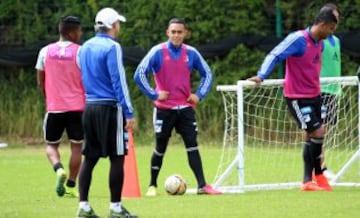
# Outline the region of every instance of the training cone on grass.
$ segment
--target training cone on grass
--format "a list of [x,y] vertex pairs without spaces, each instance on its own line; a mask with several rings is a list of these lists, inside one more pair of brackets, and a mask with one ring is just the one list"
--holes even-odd
[[124,170],[125,168],[124,179],[124,183],[122,193],[122,197],[127,198],[136,198],[141,197],[141,193],[140,188],[138,176],[137,165],[135,151],[135,146],[132,132],[129,132],[128,137],[128,153],[125,157]]

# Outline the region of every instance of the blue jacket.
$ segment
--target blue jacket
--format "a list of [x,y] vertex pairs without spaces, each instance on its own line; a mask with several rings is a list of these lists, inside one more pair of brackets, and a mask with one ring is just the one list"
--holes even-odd
[[80,49],[79,56],[80,65],[85,91],[87,104],[108,104],[115,103],[120,104],[124,113],[126,118],[134,118],[134,111],[131,103],[126,80],[126,76],[122,60],[122,52],[120,44],[108,35],[103,33],[97,33],[94,37],[85,42]]

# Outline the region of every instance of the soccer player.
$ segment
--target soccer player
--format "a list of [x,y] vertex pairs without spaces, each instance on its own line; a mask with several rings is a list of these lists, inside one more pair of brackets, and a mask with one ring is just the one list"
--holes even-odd
[[[303,30],[297,31],[289,35],[267,55],[256,76],[249,78],[250,81],[254,81],[258,85],[267,78],[276,64],[285,59],[286,59],[286,69],[284,87],[284,95],[290,112],[297,122],[300,128],[304,129],[306,133],[303,150],[304,170],[304,179],[300,190],[309,191],[331,191],[332,189],[326,178],[322,173],[320,157],[321,155],[323,141],[325,132],[321,117],[321,99],[320,80],[322,41],[334,32],[339,21],[339,14],[337,10],[329,7],[324,7],[318,13],[312,26]],[[314,169],[316,182],[312,182],[312,173]]]
[[[60,19],[58,28],[60,35],[59,41],[48,45],[41,49],[39,53],[36,65],[38,84],[44,95],[46,102],[46,108],[47,112],[44,119],[44,136],[46,144],[46,154],[57,175],[56,192],[58,196],[78,197],[78,193],[75,187],[77,177],[81,163],[81,148],[83,141],[83,131],[81,119],[85,103],[84,87],[82,83],[80,70],[78,64],[77,54],[79,49],[78,43],[82,34],[80,22],[79,18],[74,16],[65,16]],[[71,154],[69,164],[69,176],[66,181],[67,175],[61,162],[60,155],[58,148],[60,143],[60,139],[65,129],[70,140]]]
[[130,100],[123,61],[123,56],[120,44],[115,40],[120,32],[120,22],[125,22],[125,18],[112,8],[104,8],[97,12],[95,20],[95,27],[96,35],[84,43],[80,50],[79,55],[82,77],[85,89],[86,97],[86,105],[83,117],[83,122],[85,137],[85,142],[83,150],[84,159],[79,176],[79,190],[80,196],[77,217],[85,218],[89,217],[94,218],[98,217],[90,205],[88,198],[92,177],[93,170],[99,159],[109,157],[110,161],[109,183],[110,195],[110,213],[109,218],[127,218],[138,217],[129,213],[121,204],[121,196],[124,178],[124,160],[127,150],[128,131],[132,130],[135,126],[134,111]]
[[[156,143],[151,160],[151,178],[149,188],[146,194],[148,196],[156,196],[157,180],[172,130],[175,128],[178,133],[182,136],[184,142],[188,157],[189,164],[196,178],[198,185],[198,194],[222,194],[208,185],[207,186],[204,176],[201,158],[198,148],[197,137],[197,126],[194,108],[209,92],[213,81],[213,74],[210,68],[198,51],[194,48],[183,43],[184,38],[186,35],[186,26],[183,19],[175,18],[169,21],[168,27],[166,33],[169,41],[158,44],[151,49],[138,66],[135,73],[134,78],[142,92],[154,101],[155,108],[154,113],[155,118],[154,122],[155,138]],[[195,93],[191,93],[191,84],[190,80],[193,70],[197,70],[200,73],[201,79],[199,86]],[[156,88],[152,88],[147,78],[150,71],[154,76]]]

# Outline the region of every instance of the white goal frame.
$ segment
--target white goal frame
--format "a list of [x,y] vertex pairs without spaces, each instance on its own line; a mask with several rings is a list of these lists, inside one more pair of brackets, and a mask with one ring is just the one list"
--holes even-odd
[[[241,80],[235,85],[217,85],[217,91],[226,92],[236,92],[237,98],[237,111],[233,113],[237,113],[237,122],[228,117],[227,106],[224,104],[225,116],[223,143],[226,143],[228,135],[227,130],[230,125],[237,125],[237,154],[233,160],[221,174],[217,177],[212,185],[225,193],[242,193],[249,190],[265,190],[272,189],[299,188],[301,183],[301,175],[299,175],[299,181],[281,183],[265,184],[246,184],[245,166],[245,160],[246,152],[245,154],[244,129],[243,122],[244,118],[243,114],[244,106],[243,92],[245,88],[255,88],[255,83],[250,81]],[[341,168],[336,174],[334,178],[330,180],[330,184],[334,186],[353,186],[360,187],[360,183],[346,182],[341,182],[340,179],[345,172],[358,160],[360,160],[360,138],[359,136],[358,146],[355,144],[358,149],[346,163]],[[358,114],[360,110],[360,99],[359,95],[360,91],[359,81],[356,76],[345,76],[343,77],[335,77],[321,78],[321,82],[337,82],[340,84],[344,84],[353,86],[357,86],[357,110]],[[224,185],[224,182],[235,169],[237,172],[238,181],[237,185],[229,186]],[[269,79],[262,82],[261,86],[277,85],[282,86],[284,79]],[[357,127],[358,135],[360,132],[360,122],[358,122]],[[299,162],[302,161],[299,156]],[[225,99],[223,99],[225,104]]]

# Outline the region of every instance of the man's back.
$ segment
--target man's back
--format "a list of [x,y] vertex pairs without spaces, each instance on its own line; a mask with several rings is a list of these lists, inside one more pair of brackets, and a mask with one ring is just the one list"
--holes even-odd
[[79,48],[78,44],[67,41],[65,42],[58,42],[50,44],[46,47],[46,53],[44,59],[45,83],[46,100],[47,110],[50,111],[82,111],[84,107],[84,94],[83,83],[82,85],[80,70],[77,64],[77,53]]
[[112,84],[108,67],[108,52],[115,46],[116,42],[109,37],[105,36],[105,34],[101,34],[92,38],[85,42],[80,50],[79,56],[82,73],[87,100],[95,99],[112,100],[116,100],[112,86]]

